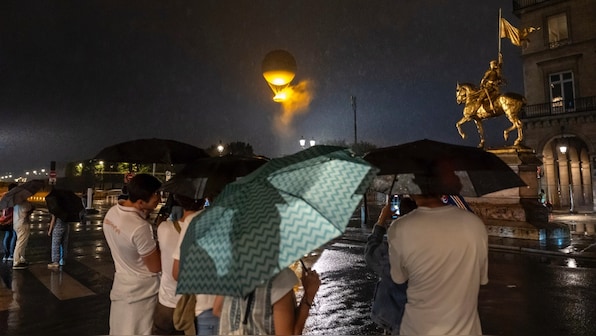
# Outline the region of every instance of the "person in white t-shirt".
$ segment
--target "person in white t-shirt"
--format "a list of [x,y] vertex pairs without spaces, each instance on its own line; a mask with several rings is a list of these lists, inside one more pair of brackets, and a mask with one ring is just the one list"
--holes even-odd
[[[175,280],[178,280],[180,259],[181,253],[180,248],[190,222],[202,211],[204,203],[204,199],[194,199],[175,193],[174,198],[184,210],[183,216],[180,221],[181,225],[181,231],[177,245],[172,255],[173,260],[172,275]],[[217,335],[219,328],[219,317],[215,315],[213,309],[216,302],[217,295],[208,295],[200,294],[196,296],[195,314],[196,320],[196,331],[197,335]]]
[[115,267],[115,272],[113,284],[110,294],[111,301],[109,322],[110,326],[110,335],[150,335],[153,323],[153,315],[157,300],[159,285],[159,279],[158,274],[161,270],[160,250],[153,236],[153,229],[147,217],[156,207],[161,199],[158,193],[161,183],[156,177],[146,174],[139,174],[132,178],[128,186],[129,198],[122,201],[108,210],[103,223],[103,231],[110,248]]
[[157,232],[157,237],[161,252],[161,260],[162,270],[157,304],[155,309],[152,334],[157,335],[180,335],[185,333],[176,329],[173,322],[173,318],[174,310],[180,297],[176,292],[177,281],[173,278],[171,270],[173,266],[173,260],[172,255],[177,247],[181,229],[181,225],[178,218],[175,219],[170,216],[167,220],[163,221],[158,225]]
[[430,177],[417,175],[414,181],[421,187],[420,194],[409,194],[415,201],[418,207],[407,215],[394,221],[388,231],[390,271],[393,281],[399,284],[408,282],[407,293],[407,301],[399,335],[482,335],[481,325],[477,309],[479,286],[488,283],[488,235],[483,221],[473,213],[442,202],[441,193],[458,194],[462,184],[454,173],[438,165]]
[[[264,284],[258,287],[246,297],[225,296],[222,303],[220,330],[221,335],[301,335],[320,284],[319,274],[314,270],[302,268],[302,275],[300,281],[292,269],[287,267]],[[301,282],[304,290],[301,301],[298,305],[293,287]]]

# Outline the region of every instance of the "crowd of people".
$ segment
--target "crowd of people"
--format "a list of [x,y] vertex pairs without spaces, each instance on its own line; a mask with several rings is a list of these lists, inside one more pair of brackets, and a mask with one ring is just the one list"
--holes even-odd
[[[25,199],[12,206],[2,210],[2,215],[0,219],[1,227],[5,233],[3,241],[3,248],[4,252],[3,261],[13,262],[12,268],[16,270],[26,269],[29,265],[25,257],[25,254],[30,234],[30,216],[33,210],[32,204]],[[18,186],[15,182],[8,185],[8,192]]]
[[[316,271],[304,268],[300,280],[290,268],[285,269],[264,284],[256,288],[249,298],[200,294],[188,296],[176,293],[181,253],[180,247],[189,224],[204,208],[204,199],[193,199],[181,194],[173,194],[169,217],[158,224],[155,238],[148,216],[159,204],[160,181],[151,175],[138,174],[128,183],[128,197],[110,209],[104,219],[104,231],[115,265],[115,275],[110,297],[110,334],[115,335],[170,335],[177,334],[196,335],[239,334],[277,334],[290,335],[301,334],[320,283],[319,277]],[[301,281],[304,291],[300,304],[296,304],[295,285]]]
[[[198,294],[189,296],[176,294],[176,283],[179,272],[182,240],[191,220],[203,210],[204,201],[173,194],[174,204],[183,210],[159,223],[155,240],[147,214],[157,206],[160,183],[153,177],[141,174],[134,177],[129,184],[129,198],[110,209],[104,220],[104,231],[116,265],[116,274],[111,296],[110,334],[185,334],[189,335],[268,334],[290,335],[301,334],[320,284],[320,279],[316,271],[305,268],[300,280],[291,268],[286,268],[246,297],[238,297]],[[488,237],[483,222],[457,194],[462,185],[456,175],[446,176],[449,170],[442,170],[436,174],[440,179],[418,178],[423,194],[401,197],[399,217],[389,224],[387,220],[393,215],[390,201],[384,206],[365,248],[365,259],[370,268],[378,274],[379,278],[371,310],[371,319],[389,334],[460,335],[483,334],[477,309],[479,286],[488,282]],[[449,184],[444,190],[454,191],[448,195],[434,193],[433,188],[425,189],[424,185]],[[305,292],[298,304],[294,287],[301,280]],[[181,310],[182,305],[187,305],[188,314]]]
[[[127,196],[109,209],[103,220],[103,231],[114,261],[115,271],[110,297],[109,329],[111,335],[197,335],[262,334],[295,335],[302,333],[321,282],[317,271],[303,267],[300,279],[289,266],[258,287],[247,297],[239,297],[199,294],[176,294],[180,266],[182,241],[191,221],[204,210],[205,200],[172,193],[164,218],[160,219],[156,229],[149,217],[161,201],[161,182],[150,174],[137,174],[127,184]],[[367,264],[379,277],[371,309],[371,319],[390,335],[481,335],[482,330],[477,309],[479,286],[488,283],[488,236],[482,220],[472,212],[463,199],[457,195],[462,186],[457,176],[437,167],[436,177],[418,176],[414,179],[421,188],[421,194],[400,195],[399,216],[389,224],[394,214],[389,197],[367,241],[364,256]],[[26,201],[13,206],[13,235],[6,234],[4,240],[5,258],[15,258],[14,269],[26,268],[25,250],[28,234],[27,218],[32,206]],[[48,232],[52,239],[52,260],[48,268],[64,265],[68,228],[67,223],[53,215]],[[304,292],[299,303],[294,288],[301,281]],[[435,185],[446,184],[447,195],[435,192]]]

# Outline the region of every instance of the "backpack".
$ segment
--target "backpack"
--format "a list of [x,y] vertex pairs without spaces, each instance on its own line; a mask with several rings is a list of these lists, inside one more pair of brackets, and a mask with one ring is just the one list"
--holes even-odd
[[9,231],[13,229],[13,209],[14,208],[10,207],[2,210],[2,214],[0,217],[0,231]]

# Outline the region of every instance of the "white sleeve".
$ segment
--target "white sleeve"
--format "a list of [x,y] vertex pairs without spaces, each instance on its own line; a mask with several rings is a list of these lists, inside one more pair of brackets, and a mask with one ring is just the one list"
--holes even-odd
[[290,291],[291,291],[296,284],[298,284],[299,280],[293,270],[289,268],[284,268],[280,273],[276,275],[272,282],[271,295],[271,303],[272,305],[278,301]]

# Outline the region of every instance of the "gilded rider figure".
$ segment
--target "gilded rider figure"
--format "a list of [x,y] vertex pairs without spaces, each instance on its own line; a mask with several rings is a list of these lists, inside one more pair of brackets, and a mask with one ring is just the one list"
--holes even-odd
[[492,111],[493,107],[493,101],[500,92],[499,86],[505,85],[505,80],[502,75],[502,55],[503,54],[499,53],[498,61],[496,60],[491,60],[489,64],[490,64],[490,68],[486,71],[480,83],[481,99],[488,99]]

